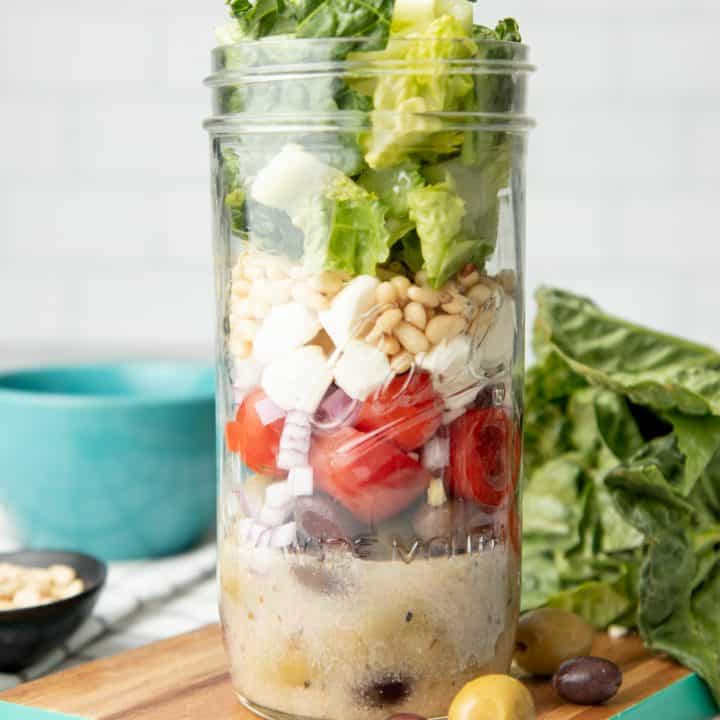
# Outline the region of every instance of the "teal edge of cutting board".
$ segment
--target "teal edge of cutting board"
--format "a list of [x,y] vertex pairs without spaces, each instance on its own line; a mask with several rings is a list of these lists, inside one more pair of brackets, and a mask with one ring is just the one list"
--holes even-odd
[[[691,675],[676,682],[642,702],[613,716],[612,720],[710,720],[718,710],[706,686],[697,675]],[[0,720],[84,720],[76,716],[62,714],[8,703],[0,702]]]
[[0,720],[86,720],[77,716],[69,715],[31,707],[3,702],[0,701]]
[[706,685],[697,675],[693,674],[673,683],[663,690],[653,695],[636,705],[613,716],[612,720],[711,720],[718,711],[717,707]]

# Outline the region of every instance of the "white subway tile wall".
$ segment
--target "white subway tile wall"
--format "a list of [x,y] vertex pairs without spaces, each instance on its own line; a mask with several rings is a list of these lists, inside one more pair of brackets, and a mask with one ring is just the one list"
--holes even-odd
[[[129,0],[109,5],[86,0],[68,2],[1,0],[0,11],[0,185],[0,357],[23,357],[20,348],[76,348],[74,355],[123,348],[123,352],[210,354],[214,324],[207,139],[200,125],[208,110],[209,97],[201,82],[208,69],[212,27],[225,17],[222,0]],[[539,123],[529,145],[527,285],[554,284],[590,295],[609,309],[648,324],[720,346],[720,239],[717,231],[720,202],[720,72],[715,40],[720,36],[720,2],[711,0],[478,0],[476,14],[487,23],[506,15],[517,15],[540,70],[532,82],[532,109]]]

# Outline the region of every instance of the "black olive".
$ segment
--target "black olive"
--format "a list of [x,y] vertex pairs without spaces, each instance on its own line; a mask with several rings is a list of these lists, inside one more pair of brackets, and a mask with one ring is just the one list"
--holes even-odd
[[412,690],[412,682],[408,679],[401,676],[392,674],[380,677],[367,684],[361,685],[358,691],[361,701],[370,706],[375,707],[380,707],[396,705],[402,702],[408,698]]
[[565,661],[558,669],[553,678],[553,686],[556,692],[564,699],[575,704],[588,705],[598,705],[610,699],[616,694],[622,683],[622,673],[616,664],[607,659],[589,656],[582,656]]

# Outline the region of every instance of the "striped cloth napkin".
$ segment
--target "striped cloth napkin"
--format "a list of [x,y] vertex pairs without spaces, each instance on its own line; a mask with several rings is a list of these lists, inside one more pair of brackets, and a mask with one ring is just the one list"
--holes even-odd
[[[0,692],[26,681],[91,660],[195,629],[218,620],[215,581],[216,550],[214,542],[207,542],[186,553],[161,559],[110,563],[107,581],[92,616],[61,646],[40,661],[17,674],[0,674]],[[0,548],[4,551],[13,550],[13,544],[0,516]]]

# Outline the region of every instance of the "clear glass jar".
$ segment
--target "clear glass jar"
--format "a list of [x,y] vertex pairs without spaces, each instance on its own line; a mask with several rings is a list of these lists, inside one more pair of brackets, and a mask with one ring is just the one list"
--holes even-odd
[[[349,41],[271,39],[215,49],[211,78],[214,115],[206,124],[211,136],[214,190],[219,462],[219,569],[222,622],[234,686],[242,703],[267,717],[380,720],[397,711],[444,716],[455,692],[473,676],[510,669],[519,600],[519,478],[521,462],[524,314],[523,263],[526,134],[532,123],[525,113],[528,52],[523,44],[488,42],[466,59],[461,40],[416,40],[395,54],[353,52]],[[431,99],[445,93],[465,93],[467,110],[434,113]],[[439,60],[423,61],[425,43],[445,42]]]

